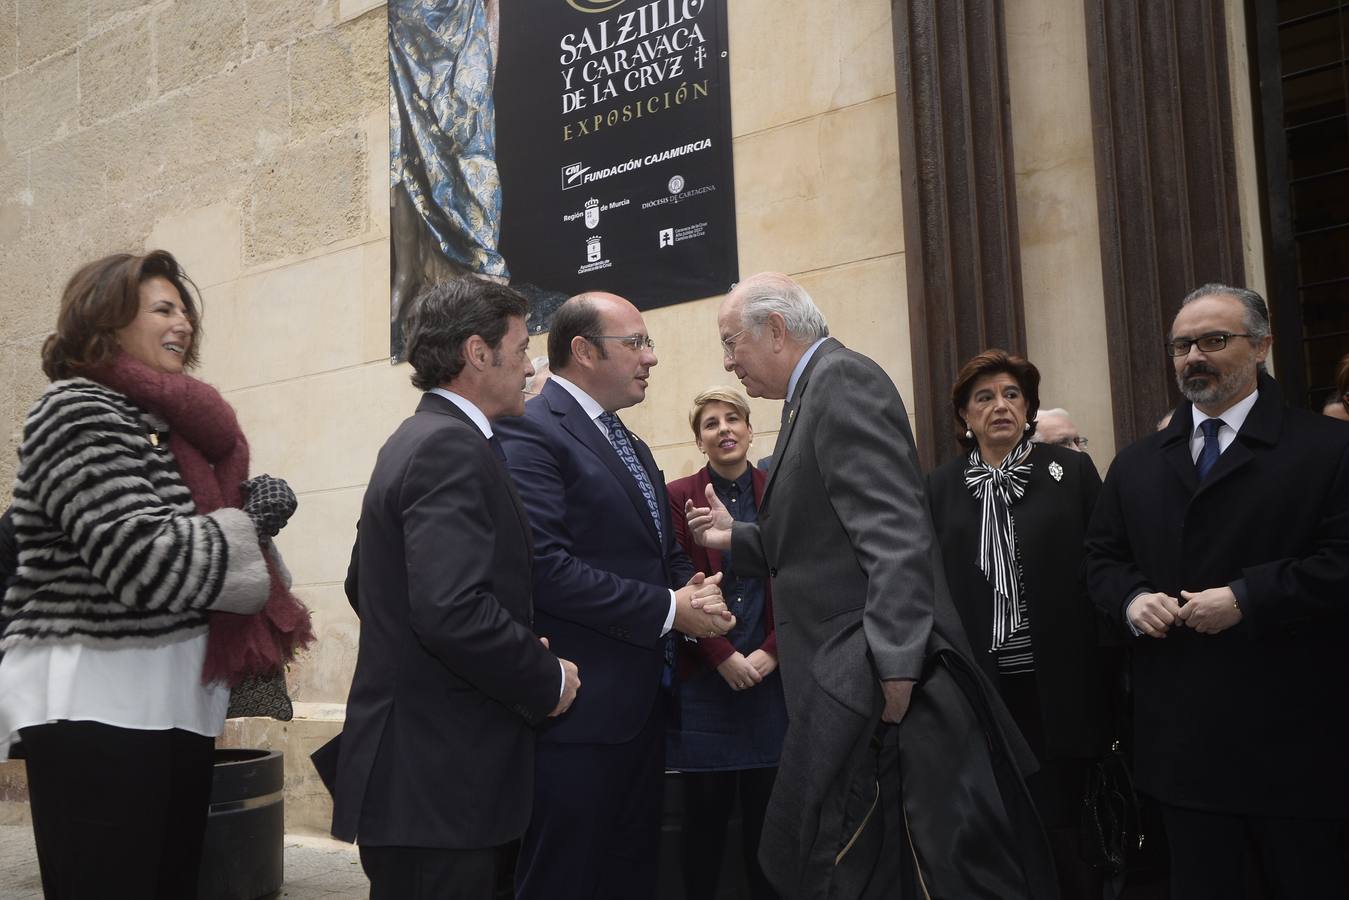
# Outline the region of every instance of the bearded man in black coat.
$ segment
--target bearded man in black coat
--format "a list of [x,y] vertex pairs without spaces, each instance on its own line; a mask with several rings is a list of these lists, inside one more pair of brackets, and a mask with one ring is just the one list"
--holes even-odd
[[1284,403],[1279,387],[1263,368],[1272,341],[1265,303],[1251,290],[1207,284],[1185,298],[1166,343],[1184,398],[1167,427],[1120,452],[1107,476],[1087,538],[1087,575],[1092,598],[1132,641],[1137,786],[1160,801],[1171,847],[1173,899],[1243,897],[1248,855],[1276,898],[1346,898],[1343,850],[1349,803],[1349,767],[1345,763],[1349,694],[1349,657],[1343,646],[1349,598],[1349,427]]

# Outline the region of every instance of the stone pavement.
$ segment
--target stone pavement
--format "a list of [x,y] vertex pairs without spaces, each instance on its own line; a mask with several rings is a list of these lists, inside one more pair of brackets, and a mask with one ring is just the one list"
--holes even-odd
[[[285,837],[284,884],[277,897],[286,900],[335,900],[339,898],[365,898],[368,894],[368,883],[361,868],[356,850],[353,846],[324,837],[288,833]],[[42,894],[31,827],[25,824],[0,826],[0,896],[8,900],[41,900]]]

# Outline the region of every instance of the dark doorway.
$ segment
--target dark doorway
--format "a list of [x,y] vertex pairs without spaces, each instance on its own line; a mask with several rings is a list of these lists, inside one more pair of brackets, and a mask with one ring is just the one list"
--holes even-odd
[[1264,209],[1267,240],[1268,291],[1275,334],[1275,369],[1291,403],[1318,409],[1331,391],[1337,362],[1349,349],[1349,2],[1339,0],[1249,0],[1248,9],[1253,63],[1258,82],[1257,99],[1262,130]]

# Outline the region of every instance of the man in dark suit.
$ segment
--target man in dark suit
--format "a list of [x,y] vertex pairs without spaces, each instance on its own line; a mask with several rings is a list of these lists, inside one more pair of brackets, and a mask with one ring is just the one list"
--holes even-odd
[[1349,768],[1345,764],[1349,695],[1349,657],[1343,646],[1349,607],[1349,429],[1324,417],[1285,406],[1279,387],[1262,369],[1272,341],[1265,303],[1254,291],[1206,284],[1184,300],[1166,345],[1185,401],[1167,427],[1120,452],[1109,471],[1087,537],[1087,575],[1093,600],[1132,641],[1136,782],[1160,801],[1171,849],[1173,899],[1244,897],[1247,862],[1253,860],[1274,897],[1345,898],[1344,837],[1349,805]]
[[702,636],[725,633],[733,622],[720,598],[719,575],[703,582],[675,540],[663,478],[644,442],[628,431],[614,413],[643,401],[650,370],[658,362],[640,312],[626,300],[608,293],[574,296],[558,310],[547,342],[552,377],[522,417],[500,427],[510,468],[524,500],[535,536],[534,587],[539,629],[550,636],[555,651],[577,662],[586,674],[586,690],[568,714],[542,732],[537,755],[534,810],[517,867],[517,896],[525,900],[614,898],[624,900],[654,896],[660,820],[666,705],[672,630]]
[[530,534],[526,517],[503,462],[492,422],[524,412],[523,380],[530,372],[525,300],[508,288],[471,277],[437,286],[418,298],[409,318],[407,353],[416,386],[426,391],[414,415],[403,422],[381,449],[365,495],[345,590],[362,623],[358,657],[338,754],[333,827],[335,837],[358,841],[373,900],[419,898],[483,900],[493,895],[498,848],[522,834],[530,813],[536,724],[567,711],[579,688],[577,666],[554,656],[531,630]]
[[[1035,764],[990,685],[969,661],[969,649],[945,586],[905,407],[892,381],[876,363],[829,337],[824,317],[804,289],[784,274],[762,273],[742,281],[723,301],[718,320],[725,364],[754,396],[786,400],[757,523],[734,523],[712,490],[706,493],[707,507],[686,506],[690,529],[704,546],[732,551],[737,573],[772,577],[778,650],[790,723],[761,851],[765,873],[788,896],[907,897],[923,882],[935,897],[1054,897],[1052,864],[1018,772]],[[837,741],[841,727],[856,733],[835,759],[820,748]],[[907,719],[919,678],[925,700],[916,726]],[[913,840],[905,839],[900,782]],[[988,741],[968,740],[983,727]]]

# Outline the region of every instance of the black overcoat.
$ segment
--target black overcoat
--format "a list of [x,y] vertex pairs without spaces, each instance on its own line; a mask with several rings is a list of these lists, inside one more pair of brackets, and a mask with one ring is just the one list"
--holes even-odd
[[1279,386],[1267,375],[1260,376],[1258,399],[1235,439],[1200,486],[1187,439],[1193,428],[1191,405],[1178,406],[1169,427],[1121,451],[1107,475],[1087,539],[1087,574],[1092,598],[1125,635],[1124,603],[1141,590],[1179,594],[1245,581],[1243,620],[1225,632],[1206,636],[1185,628],[1173,628],[1164,639],[1132,638],[1137,784],[1166,803],[1200,810],[1273,817],[1343,817],[1349,810],[1349,766],[1345,765],[1349,696],[1349,655],[1344,646],[1349,605],[1349,426],[1284,404]]
[[[1108,745],[1111,707],[1109,685],[1113,653],[1101,646],[1101,618],[1087,595],[1082,573],[1083,541],[1102,483],[1088,455],[1053,445],[1035,444],[1028,458],[1031,470],[1025,494],[1012,508],[1028,609],[1047,755],[1052,758],[1098,756]],[[928,477],[929,499],[952,598],[974,651],[973,658],[990,678],[997,680],[997,660],[991,651],[993,606],[992,588],[978,564],[981,507],[963,480],[968,461],[964,455],[934,470]]]

